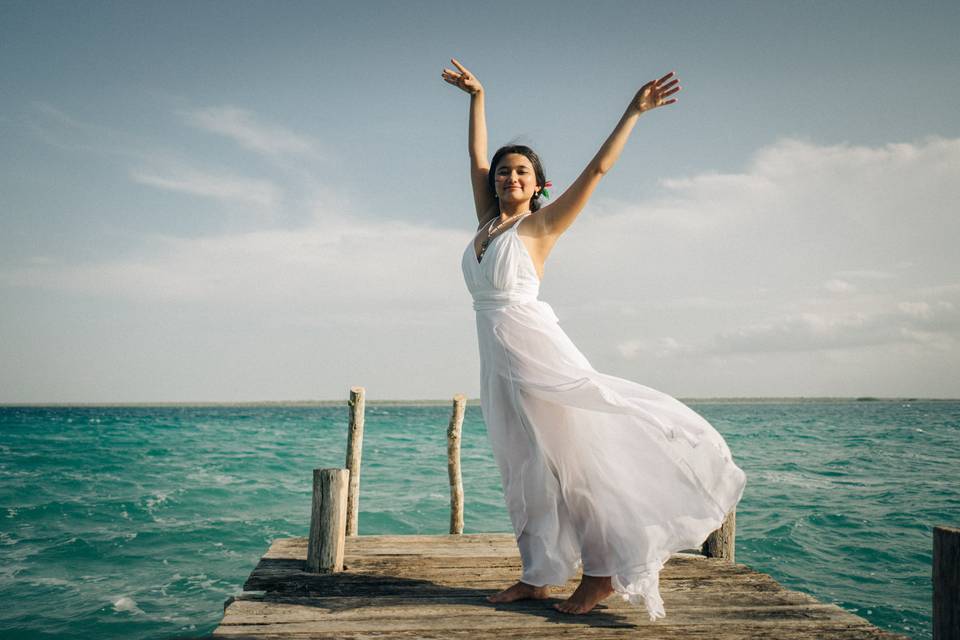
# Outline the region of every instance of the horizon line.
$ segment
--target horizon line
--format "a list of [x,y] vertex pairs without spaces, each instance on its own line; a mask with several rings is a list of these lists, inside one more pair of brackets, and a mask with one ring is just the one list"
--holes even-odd
[[[226,401],[113,401],[73,402],[0,402],[0,408],[24,408],[35,407],[39,408],[130,407],[190,407],[243,406],[253,407],[278,406],[336,406],[348,404],[349,398],[338,399]],[[930,401],[941,402],[960,401],[960,398],[911,396],[699,396],[679,397],[675,398],[682,402],[770,403],[783,402],[901,402]],[[400,405],[417,406],[434,406],[451,404],[453,399],[426,399],[393,399],[365,400],[365,404],[376,406]],[[466,398],[467,405],[479,405],[480,398]]]

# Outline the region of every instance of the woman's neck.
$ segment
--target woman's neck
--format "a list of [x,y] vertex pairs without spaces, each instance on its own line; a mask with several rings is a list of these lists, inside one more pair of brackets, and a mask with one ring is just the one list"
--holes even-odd
[[529,203],[522,203],[512,204],[505,207],[501,203],[499,216],[502,221],[510,218],[530,211]]

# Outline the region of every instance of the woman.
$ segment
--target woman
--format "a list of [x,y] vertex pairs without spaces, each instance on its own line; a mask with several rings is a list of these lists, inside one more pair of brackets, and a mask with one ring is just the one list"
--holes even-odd
[[481,405],[522,560],[522,575],[517,583],[486,599],[495,603],[548,598],[548,585],[563,585],[582,568],[583,577],[576,591],[556,609],[581,615],[615,592],[636,604],[644,603],[652,620],[665,615],[658,588],[659,571],[674,551],[698,547],[740,500],[746,477],[733,461],[724,439],[705,419],[672,397],[642,385],[596,371],[560,327],[551,307],[537,297],[546,259],[561,234],[570,227],[603,176],[613,166],[640,114],[673,102],[680,87],[672,72],[643,86],[635,95],[611,135],[572,185],[553,202],[541,208],[547,182],[538,156],[526,146],[501,147],[488,163],[483,86],[458,60],[451,60],[457,70],[443,69],[442,79],[470,94],[469,143],[472,182],[479,232],[463,253],[462,270],[474,302],[481,360]]

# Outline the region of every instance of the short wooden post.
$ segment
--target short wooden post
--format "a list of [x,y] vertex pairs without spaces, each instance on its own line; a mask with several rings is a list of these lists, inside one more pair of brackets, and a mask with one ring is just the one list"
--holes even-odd
[[331,469],[314,469],[313,474],[313,488],[310,530],[308,543],[306,571],[313,573],[336,573],[342,571],[345,539],[346,503],[349,474],[347,469],[329,468]]
[[453,399],[453,407],[447,433],[448,467],[448,472],[451,496],[450,534],[462,534],[464,525],[463,504],[463,489],[460,462],[461,441],[462,425],[464,417],[466,400],[462,394],[456,394]]
[[358,534],[358,510],[359,488],[365,407],[365,391],[363,387],[356,386],[351,388],[349,404],[350,410],[346,463],[346,467],[349,471],[349,488],[347,503],[346,535],[354,536]]
[[705,556],[725,559],[731,563],[735,563],[735,535],[736,513],[734,508],[727,515],[720,528],[712,532],[708,537],[702,546],[702,552]]
[[960,638],[960,529],[953,527],[935,526],[933,532],[932,578],[933,584],[933,640],[944,640]]

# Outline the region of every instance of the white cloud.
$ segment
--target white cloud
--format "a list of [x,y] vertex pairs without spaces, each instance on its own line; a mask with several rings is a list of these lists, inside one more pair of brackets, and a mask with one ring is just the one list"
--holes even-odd
[[251,111],[232,106],[220,106],[179,112],[181,116],[191,125],[206,131],[228,137],[246,148],[256,152],[269,155],[292,154],[312,154],[316,152],[316,143],[310,138],[280,126],[261,123]]
[[[898,346],[905,343],[919,345],[935,344],[937,348],[956,343],[960,335],[957,315],[949,312],[953,305],[938,305],[944,312],[936,319],[925,302],[909,306],[898,305],[900,311],[839,313],[828,311],[824,313],[807,312],[766,322],[743,326],[735,331],[718,334],[710,344],[703,347],[708,352],[733,354],[740,353],[857,349],[867,346]],[[917,308],[924,310],[918,315]]]
[[633,359],[651,355],[658,358],[663,358],[689,354],[694,352],[694,348],[690,345],[681,342],[670,336],[648,340],[634,339],[623,342],[617,345],[617,349],[624,358]]
[[243,309],[251,314],[274,309],[286,302],[348,316],[353,312],[373,312],[388,306],[391,314],[445,310],[468,297],[456,275],[457,260],[470,234],[400,222],[388,223],[365,222],[328,213],[321,216],[323,223],[295,230],[263,230],[196,238],[154,237],[147,255],[70,267],[37,265],[0,271],[0,281],[8,285],[60,289],[79,294],[124,298],[148,303],[152,301]]
[[158,172],[143,170],[131,171],[131,177],[136,182],[157,188],[225,201],[235,202],[255,207],[268,208],[276,206],[280,199],[280,191],[272,182],[226,174],[214,174],[185,168],[168,171],[165,175]]
[[876,270],[860,269],[862,270],[841,270],[836,274],[839,278],[854,279],[887,279],[895,277],[892,273]]
[[902,302],[898,304],[898,308],[906,314],[910,316],[923,319],[930,318],[932,314],[930,304],[926,302]]
[[840,294],[845,294],[854,292],[857,289],[854,285],[847,281],[835,278],[827,281],[824,285],[824,288],[831,293]]
[[744,356],[755,357],[759,354],[778,355],[789,352],[816,352],[846,350],[860,350],[867,347],[929,347],[941,350],[955,347],[960,341],[960,315],[955,312],[955,305],[945,300],[932,304],[924,302],[900,303],[893,308],[877,312],[858,311],[842,312],[822,304],[817,311],[811,310],[774,317],[764,321],[741,324],[733,329],[713,333],[696,344],[682,343],[671,337],[626,340],[617,346],[623,358],[634,359],[650,356],[657,358],[719,356]]

